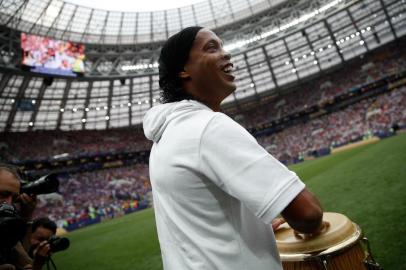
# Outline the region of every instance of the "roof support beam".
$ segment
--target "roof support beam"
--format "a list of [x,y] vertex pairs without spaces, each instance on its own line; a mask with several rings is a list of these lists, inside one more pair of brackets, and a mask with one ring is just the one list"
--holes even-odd
[[90,99],[91,93],[93,86],[93,81],[89,81],[89,83],[87,89],[86,97],[84,106],[84,110],[83,119],[85,119],[86,122],[83,122],[82,120],[82,130],[84,130],[86,126],[87,120],[87,113],[89,109]]
[[317,67],[318,66],[320,72],[322,70],[320,64],[320,62],[318,58],[315,50],[314,49],[313,45],[310,40],[306,32],[306,29],[303,29],[302,32],[302,36],[303,34],[305,38],[307,43],[311,50],[314,54],[313,55],[315,59],[316,63]]
[[48,29],[45,35],[45,36],[49,36],[50,31],[52,30],[56,22],[58,22],[61,17],[61,14],[65,6],[66,2],[63,2],[63,3],[59,11],[58,12],[57,17],[56,15],[52,23]]
[[129,98],[129,104],[132,104],[129,107],[129,112],[128,110],[129,116],[129,125],[131,126],[135,124],[132,120],[132,112],[134,104],[133,103],[133,80],[131,77],[129,80]]
[[354,27],[360,35],[359,36],[360,38],[364,43],[366,50],[368,51],[370,50],[368,45],[363,36],[363,35],[354,19],[350,11],[349,12],[349,8],[347,8],[346,11]]
[[297,80],[301,80],[300,79],[298,75],[297,68],[295,64],[295,61],[294,61],[290,50],[286,41],[285,37],[283,38],[282,39],[282,40],[284,44],[290,60],[294,69],[293,71],[292,69],[292,73],[294,73],[296,77]]
[[88,29],[89,29],[90,23],[92,20],[94,12],[94,9],[92,9],[87,22],[86,25],[85,29],[84,29],[80,39],[80,40],[82,43],[85,36]]
[[32,78],[33,77],[26,76],[28,77],[24,77],[23,81],[19,88],[18,92],[16,96],[15,101],[12,106],[11,111],[9,115],[7,120],[6,125],[5,132],[10,131],[11,128],[14,121],[15,116],[17,112],[19,102],[23,99],[25,91],[27,87],[29,82]]
[[107,106],[107,112],[106,116],[110,117],[108,118],[110,119],[106,119],[107,123],[106,124],[106,128],[108,129],[110,128],[111,114],[112,100],[114,84],[114,80],[110,80],[109,90]]
[[33,33],[33,31],[39,20],[43,17],[50,5],[52,1],[53,0],[49,0],[46,6],[47,7],[44,7],[37,19],[35,21],[27,32],[29,33]]
[[332,31],[330,26],[326,20],[324,20],[325,27],[327,28],[328,32],[330,37],[333,42],[333,46],[335,47],[338,54],[340,58],[342,63],[345,62],[345,61],[342,54],[341,49],[338,47],[336,38],[335,37]]
[[398,39],[398,37],[391,22],[391,20],[387,10],[386,6],[382,0],[379,0],[380,3],[385,14],[386,19],[390,27],[391,31],[395,38],[396,39]]
[[275,75],[270,61],[271,57],[268,54],[265,48],[265,46],[262,46],[262,50],[265,56],[265,59],[271,74],[272,79],[274,84],[275,84],[275,88],[277,89],[279,88],[277,80]]
[[30,121],[31,123],[32,121],[33,125],[29,126],[29,131],[32,131],[35,124],[37,115],[40,107],[43,100],[44,94],[47,86],[44,81],[43,82],[40,87],[38,96],[37,97],[35,100],[34,112],[33,113],[31,116]]
[[254,79],[252,73],[250,65],[248,62],[248,58],[246,53],[244,53],[244,60],[247,67],[247,70],[251,81],[250,88],[251,86],[254,90],[254,95],[257,101],[259,102],[260,98],[258,95],[256,87],[257,87],[255,83],[254,84]]
[[63,97],[61,103],[61,107],[60,109],[58,118],[57,123],[56,129],[58,130],[60,129],[63,116],[63,112],[67,109],[64,107],[66,107],[69,91],[71,87],[72,80],[67,80],[64,91]]
[[72,28],[73,20],[74,17],[78,8],[78,5],[75,5],[74,11],[72,13],[69,20],[68,19],[69,23],[62,33],[61,35],[61,39],[63,39],[65,34],[66,34],[66,32]]

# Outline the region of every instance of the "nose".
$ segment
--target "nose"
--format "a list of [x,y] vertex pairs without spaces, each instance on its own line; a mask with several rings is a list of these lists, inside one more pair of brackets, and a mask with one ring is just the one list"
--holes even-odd
[[223,58],[226,60],[230,60],[231,59],[231,55],[227,50],[226,52],[223,48]]

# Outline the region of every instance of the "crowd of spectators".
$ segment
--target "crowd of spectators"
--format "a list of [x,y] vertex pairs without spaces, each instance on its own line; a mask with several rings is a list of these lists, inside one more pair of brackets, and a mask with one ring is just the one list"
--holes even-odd
[[144,136],[141,130],[127,128],[125,129],[94,131],[72,131],[68,132],[56,131],[37,131],[28,133],[15,133],[11,136],[8,134],[0,134],[0,147],[2,153],[3,159],[13,162],[19,161],[59,159],[57,157],[63,157],[74,158],[87,155],[92,156],[128,152],[135,152],[149,150],[152,144]]
[[406,86],[402,87],[376,97],[366,99],[349,106],[342,110],[313,119],[284,129],[280,132],[258,138],[259,143],[277,158],[288,163],[298,159],[301,156],[312,155],[313,152],[322,149],[328,149],[348,143],[362,138],[369,135],[379,134],[381,132],[389,132],[396,125],[401,127],[406,125]]
[[98,219],[110,218],[130,212],[138,209],[141,203],[145,205],[149,203],[151,187],[148,176],[148,165],[140,163],[129,167],[112,168],[89,172],[71,174],[67,174],[59,178],[60,185],[58,194],[38,195],[40,202],[35,213],[36,216],[47,216],[56,221],[60,227],[68,227],[73,224]]

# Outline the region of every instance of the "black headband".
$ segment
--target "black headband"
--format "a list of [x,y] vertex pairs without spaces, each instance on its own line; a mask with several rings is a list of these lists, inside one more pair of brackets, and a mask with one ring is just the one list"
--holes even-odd
[[180,85],[179,72],[183,71],[185,65],[188,59],[190,51],[193,45],[194,40],[197,34],[202,28],[198,26],[194,26],[192,27],[188,27],[182,30],[176,34],[170,37],[162,47],[159,59],[159,83],[160,87],[164,90],[174,90],[172,88],[176,88],[181,87]]

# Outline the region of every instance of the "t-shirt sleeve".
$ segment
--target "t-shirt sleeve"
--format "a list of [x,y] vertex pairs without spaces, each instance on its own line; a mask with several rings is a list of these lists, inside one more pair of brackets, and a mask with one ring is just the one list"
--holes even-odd
[[210,121],[207,125],[202,135],[199,149],[201,173],[211,180],[219,187],[227,193],[239,200],[264,222],[269,223],[303,190],[305,186],[295,173],[291,171],[259,145],[255,138],[247,132],[244,128],[227,116],[221,113],[217,113]]

